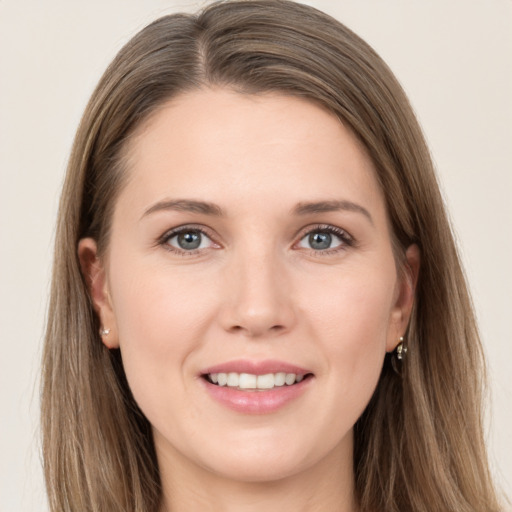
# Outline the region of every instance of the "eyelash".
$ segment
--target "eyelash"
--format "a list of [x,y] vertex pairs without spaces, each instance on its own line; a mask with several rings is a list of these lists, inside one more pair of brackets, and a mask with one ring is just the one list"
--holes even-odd
[[201,226],[193,225],[185,225],[173,229],[165,233],[158,241],[158,245],[160,245],[170,252],[177,254],[184,257],[191,256],[195,255],[200,253],[202,249],[185,250],[181,250],[177,248],[170,245],[169,242],[171,239],[183,233],[193,232],[198,233],[205,236],[209,239],[213,241],[213,238],[211,234]]
[[341,240],[341,244],[336,247],[323,250],[317,250],[310,248],[304,249],[314,256],[329,256],[346,250],[349,248],[356,246],[356,241],[348,232],[338,227],[326,224],[317,224],[319,225],[309,226],[303,230],[299,236],[299,242],[303,240],[306,237],[314,233],[327,233],[331,235],[334,235]]
[[[314,256],[326,256],[335,254],[348,248],[356,246],[356,240],[348,233],[342,229],[331,225],[323,224],[318,225],[310,226],[304,229],[299,236],[299,242],[308,236],[314,233],[326,233],[334,235],[340,239],[342,243],[338,247],[322,250],[317,250],[310,248],[303,248]],[[157,243],[170,252],[177,254],[184,257],[193,256],[198,254],[204,249],[181,250],[170,245],[169,241],[173,238],[183,233],[192,232],[199,233],[205,236],[215,244],[211,234],[201,226],[195,225],[185,225],[173,229],[167,232],[158,239]]]

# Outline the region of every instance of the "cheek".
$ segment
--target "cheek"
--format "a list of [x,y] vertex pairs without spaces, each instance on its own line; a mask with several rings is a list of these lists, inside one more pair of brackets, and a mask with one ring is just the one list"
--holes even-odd
[[[169,389],[179,390],[184,386],[182,376],[187,367],[188,356],[201,344],[208,320],[212,316],[213,301],[198,291],[198,285],[190,282],[190,276],[180,277],[180,273],[159,266],[143,265],[118,259],[116,268],[112,269],[110,281],[115,314],[124,369],[132,392],[143,411],[150,414],[150,410],[169,403]],[[179,397],[180,393],[175,393],[170,396]]]
[[392,316],[396,282],[396,272],[392,259],[387,265],[381,261],[374,265],[354,265],[337,272],[330,272],[324,276],[316,276],[305,283],[302,293],[304,314],[316,319],[314,329],[321,329],[326,339],[339,340],[336,344],[341,349],[346,345],[357,344],[354,348],[385,341]]
[[122,256],[122,253],[130,254],[122,249],[111,255],[116,264],[111,266],[109,274],[109,284],[111,288],[115,315],[118,325],[121,344],[144,344],[153,343],[155,349],[162,350],[179,346],[181,341],[187,339],[186,333],[192,333],[201,323],[201,315],[205,315],[204,309],[203,290],[201,285],[204,281],[204,276],[166,264],[165,258],[145,255]]
[[[349,401],[361,394],[370,397],[378,380],[386,350],[386,343],[391,325],[395,291],[395,275],[394,264],[392,260],[387,273],[382,268],[367,266],[362,270],[353,269],[349,272],[340,273],[339,277],[324,282],[325,293],[307,293],[308,299],[305,303],[304,315],[310,319],[310,334],[322,348],[322,352],[328,357],[325,367],[326,374],[341,395],[345,394]],[[317,287],[318,281],[310,285]]]
[[357,279],[353,276],[338,280],[332,288],[331,300],[320,300],[316,305],[319,320],[316,324],[317,339],[322,351],[327,358],[325,362],[323,380],[328,391],[325,395],[326,404],[317,419],[318,429],[325,429],[325,440],[335,441],[341,433],[349,432],[363,412],[375,391],[381,372],[384,359],[392,298],[392,283],[387,279],[375,275]]

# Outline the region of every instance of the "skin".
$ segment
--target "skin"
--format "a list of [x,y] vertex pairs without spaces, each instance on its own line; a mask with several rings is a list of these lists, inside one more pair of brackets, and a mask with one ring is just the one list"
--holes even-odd
[[[334,116],[306,100],[274,94],[245,95],[222,89],[207,89],[181,95],[163,106],[140,128],[128,147],[128,183],[120,193],[113,216],[111,238],[104,259],[99,259],[94,239],[82,239],[78,248],[83,270],[90,280],[91,295],[102,323],[112,331],[102,339],[108,348],[120,347],[128,380],[136,401],[152,425],[163,485],[162,510],[243,511],[300,511],[356,511],[352,463],[353,426],[370,399],[378,380],[385,353],[393,350],[406,329],[412,306],[420,255],[414,245],[407,250],[404,272],[397,271],[383,194],[376,181],[374,165],[359,142]],[[270,414],[245,414],[228,409],[209,397],[199,375],[202,369],[236,359],[275,359],[304,367],[314,374],[301,396]],[[177,237],[163,238],[171,229],[186,225],[204,229],[207,233],[197,251],[180,251]],[[225,215],[170,209],[149,210],[156,204],[180,198],[217,204]],[[298,214],[293,210],[302,202],[349,201],[367,210],[349,209]],[[311,247],[310,232],[325,233],[326,226],[341,230],[341,236],[333,235],[328,249]]]

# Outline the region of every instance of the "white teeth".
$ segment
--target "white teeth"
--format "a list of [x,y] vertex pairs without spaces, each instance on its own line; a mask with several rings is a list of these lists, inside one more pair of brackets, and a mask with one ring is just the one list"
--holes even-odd
[[257,376],[252,374],[242,373],[239,378],[239,387],[242,389],[253,389],[257,388]]
[[287,373],[285,377],[285,382],[287,385],[291,385],[295,383],[296,376],[295,374]]
[[277,386],[282,386],[285,384],[286,374],[283,372],[279,372],[281,373],[276,373],[274,377],[274,385]]
[[210,381],[220,386],[226,386],[235,388],[248,390],[253,389],[266,390],[287,385],[289,386],[300,382],[304,379],[304,375],[300,375],[292,373],[279,372],[274,374],[257,375],[245,373],[239,373],[232,372],[228,373],[215,373],[209,374]]
[[260,389],[271,389],[274,387],[275,381],[274,374],[266,374],[264,375],[259,375],[257,378],[257,388]]
[[229,373],[227,377],[227,386],[232,387],[238,387],[239,385],[239,374],[237,373]]

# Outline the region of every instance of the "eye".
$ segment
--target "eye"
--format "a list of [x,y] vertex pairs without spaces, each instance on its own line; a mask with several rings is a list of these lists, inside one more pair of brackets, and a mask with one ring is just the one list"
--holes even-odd
[[301,238],[298,244],[299,247],[312,250],[318,252],[322,251],[327,252],[335,251],[344,247],[353,245],[353,240],[351,236],[342,229],[331,226],[322,226],[309,231],[306,235]]
[[179,252],[191,252],[211,247],[215,245],[210,238],[202,230],[195,228],[185,228],[178,230],[174,230],[164,236],[161,243],[167,245],[169,249]]

